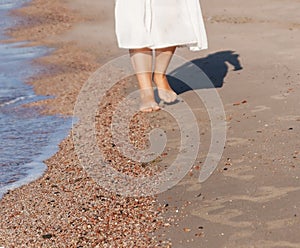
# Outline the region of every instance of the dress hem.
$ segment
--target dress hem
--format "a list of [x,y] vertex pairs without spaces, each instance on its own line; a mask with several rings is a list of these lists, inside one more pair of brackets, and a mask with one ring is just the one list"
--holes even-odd
[[131,46],[119,45],[119,48],[126,49],[140,49],[144,48],[155,49],[160,49],[170,47],[175,47],[173,46],[180,47],[187,47],[192,51],[198,51],[207,49],[207,46],[203,47],[197,46],[197,42],[193,42],[189,43],[183,42],[185,43],[178,43],[162,45],[158,46],[150,45],[135,46]]

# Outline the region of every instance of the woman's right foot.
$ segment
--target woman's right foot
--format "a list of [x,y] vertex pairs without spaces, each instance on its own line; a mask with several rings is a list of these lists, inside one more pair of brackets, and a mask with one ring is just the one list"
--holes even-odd
[[150,112],[159,110],[160,108],[154,98],[154,95],[153,88],[148,88],[144,89],[140,89],[140,98],[141,100],[140,111],[145,112]]
[[160,108],[156,102],[150,102],[146,104],[141,104],[140,107],[140,111],[143,112],[151,112],[160,110]]

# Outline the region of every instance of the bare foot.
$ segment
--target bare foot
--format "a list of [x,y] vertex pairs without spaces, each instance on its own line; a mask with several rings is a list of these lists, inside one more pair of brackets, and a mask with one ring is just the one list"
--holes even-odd
[[160,108],[156,102],[154,98],[154,95],[153,88],[147,88],[145,89],[140,89],[140,98],[141,100],[140,111],[145,112],[150,112],[159,110]]
[[154,79],[155,84],[157,85],[158,93],[159,96],[164,102],[169,103],[173,102],[177,99],[177,95],[170,86],[169,84],[166,76],[162,74],[155,74],[153,79]]

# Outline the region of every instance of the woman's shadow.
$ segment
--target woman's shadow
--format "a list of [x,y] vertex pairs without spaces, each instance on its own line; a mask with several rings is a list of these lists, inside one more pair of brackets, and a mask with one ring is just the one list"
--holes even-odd
[[198,89],[219,88],[223,86],[224,80],[228,72],[229,68],[228,64],[230,64],[234,67],[234,71],[242,70],[243,69],[238,58],[240,56],[233,51],[222,51],[212,54],[211,54],[204,58],[196,59],[186,63],[172,71],[167,76],[170,84],[174,91],[178,94],[183,93],[187,91]]

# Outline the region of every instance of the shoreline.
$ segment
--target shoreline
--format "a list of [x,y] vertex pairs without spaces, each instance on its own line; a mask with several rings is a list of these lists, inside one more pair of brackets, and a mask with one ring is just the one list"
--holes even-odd
[[[33,60],[48,55],[53,49],[43,46],[29,46],[26,40],[21,41],[9,40],[7,30],[13,28],[15,23],[21,22],[21,17],[12,16],[12,12],[20,8],[29,2],[21,1],[17,1],[0,7],[5,22],[1,27],[1,51],[4,55],[1,66],[4,73],[1,78],[4,82],[4,91],[9,92],[8,97],[9,100],[5,100],[0,105],[3,110],[1,117],[8,126],[12,125],[12,127],[5,130],[13,137],[15,132],[19,132],[19,137],[15,137],[17,143],[13,143],[17,151],[14,163],[15,167],[15,172],[10,172],[9,168],[3,167],[3,171],[6,176],[2,180],[7,182],[0,190],[0,200],[6,192],[7,192],[36,180],[42,176],[46,170],[46,166],[43,161],[56,153],[60,142],[67,134],[66,130],[70,130],[70,122],[56,119],[57,116],[38,116],[39,109],[22,109],[31,102],[37,102],[48,97],[35,94],[32,88],[27,82],[35,75],[39,74],[41,66],[33,63]],[[29,126],[35,126],[35,136],[36,142],[28,141],[28,144],[23,144],[22,140],[27,138],[27,136],[32,130]],[[10,161],[6,154],[10,152],[10,143],[8,148],[1,146],[0,150],[4,152],[4,161]],[[20,119],[15,115],[22,115],[24,118],[21,125],[13,124]],[[10,84],[9,88],[5,87],[5,80],[14,80]],[[38,153],[32,148],[26,149],[26,145],[40,148]],[[15,142],[9,138],[4,133],[2,137],[5,142],[8,138],[8,141]],[[39,130],[38,122],[43,124],[43,130]],[[34,115],[35,121],[32,122],[30,115]],[[15,72],[10,69],[13,67],[18,69]],[[52,128],[50,123],[58,126]],[[17,167],[19,163],[22,164],[22,168]],[[20,126],[27,126],[25,130]],[[43,147],[37,147],[36,143]],[[26,175],[21,176],[23,171]],[[15,113],[15,111],[20,111],[20,113]],[[25,148],[25,152],[20,150]],[[9,64],[5,65],[4,61]],[[9,115],[5,115],[6,111]],[[45,133],[49,134],[45,137]],[[26,151],[31,149],[31,152]]]
[[[158,226],[162,225],[154,198],[150,197],[129,198],[115,195],[99,187],[85,172],[76,158],[70,132],[59,145],[59,150],[56,154],[44,161],[47,166],[45,173],[35,181],[8,192],[1,200],[1,212],[0,245],[5,247],[26,245],[27,247],[54,246],[64,244],[68,246],[79,246],[108,247],[113,244],[118,247],[127,247],[133,242],[140,247],[156,246],[159,242],[150,236]],[[84,20],[73,10],[58,1],[46,2],[38,0],[34,0],[12,13],[21,16],[21,24],[7,30],[11,38],[6,42],[29,40],[28,45],[33,46],[40,45],[56,49],[49,54],[33,61],[43,67],[42,73],[32,77],[27,83],[33,86],[36,95],[56,96],[52,98],[25,105],[31,107],[43,107],[41,114],[72,116],[75,101],[79,91],[90,74],[100,65],[95,56],[81,48],[71,41],[58,40],[57,37],[62,35],[71,29],[72,25]],[[9,230],[15,229],[13,235]],[[130,213],[132,210],[135,214]]]

